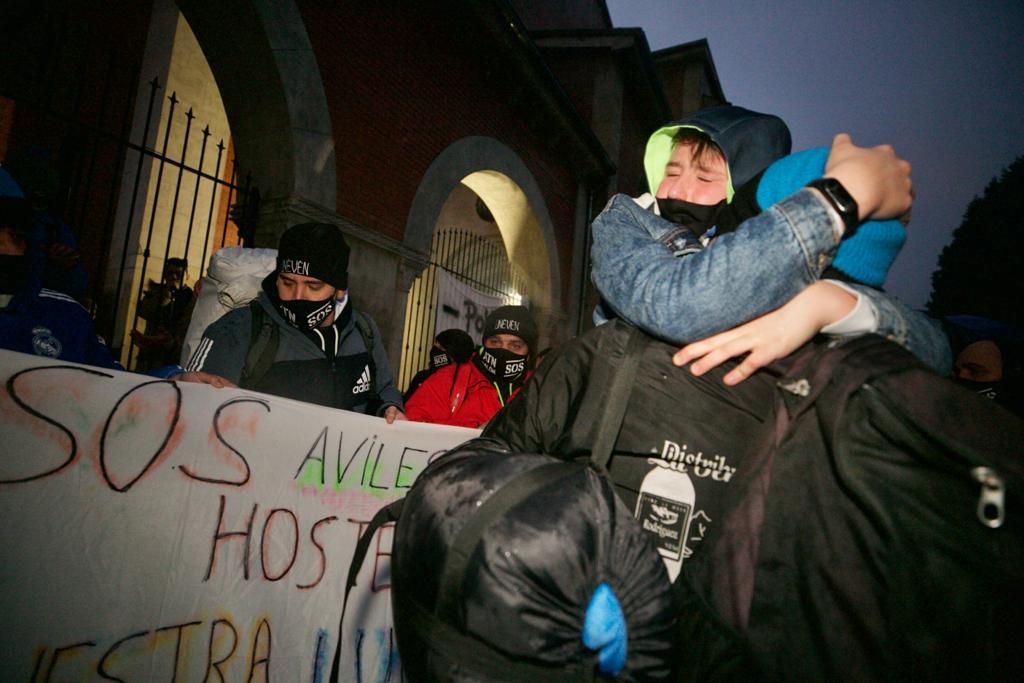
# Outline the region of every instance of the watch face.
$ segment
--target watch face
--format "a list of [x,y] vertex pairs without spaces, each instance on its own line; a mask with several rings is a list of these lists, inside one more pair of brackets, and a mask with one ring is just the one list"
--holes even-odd
[[837,206],[838,210],[842,213],[851,215],[856,219],[858,206],[855,201],[849,194],[839,181],[835,179],[828,179],[828,189]]
[[818,189],[839,213],[848,229],[856,225],[859,218],[859,209],[856,202],[839,181],[833,178],[822,178],[808,184]]

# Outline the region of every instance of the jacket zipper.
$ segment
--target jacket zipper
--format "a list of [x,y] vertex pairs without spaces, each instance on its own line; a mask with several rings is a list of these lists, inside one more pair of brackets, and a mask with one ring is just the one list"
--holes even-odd
[[[969,470],[970,479],[981,486],[976,511],[976,516],[981,524],[992,529],[1000,528],[1005,521],[1005,485],[1003,477],[994,469],[988,466],[978,465]],[[917,425],[903,416],[896,405],[885,395],[870,384],[865,383],[861,388],[873,394],[885,405],[890,409],[892,413],[899,421],[917,428]],[[963,469],[956,468],[957,476],[963,476]]]
[[975,481],[981,484],[981,489],[977,509],[977,517],[982,524],[993,529],[1001,527],[1005,519],[1005,489],[1003,480],[996,471],[991,468],[979,465],[971,470],[971,474]]

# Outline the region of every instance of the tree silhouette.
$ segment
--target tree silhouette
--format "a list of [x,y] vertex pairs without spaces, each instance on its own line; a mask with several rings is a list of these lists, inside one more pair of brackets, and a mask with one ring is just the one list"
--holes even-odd
[[938,316],[969,313],[1024,326],[1024,156],[1020,156],[986,187],[982,196],[972,200],[959,227],[954,231],[952,240],[940,253],[938,269],[932,274],[932,290],[928,305],[929,312]]

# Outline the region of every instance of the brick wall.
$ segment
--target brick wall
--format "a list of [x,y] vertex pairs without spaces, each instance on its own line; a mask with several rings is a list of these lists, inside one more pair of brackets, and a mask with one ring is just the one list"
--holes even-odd
[[305,0],[299,4],[321,70],[336,140],[338,212],[349,219],[400,241],[403,237],[405,222],[415,192],[430,163],[449,145],[465,136],[478,135],[493,137],[517,152],[532,173],[543,193],[556,233],[564,281],[571,265],[571,240],[577,184],[568,160],[557,155],[541,134],[531,128],[523,113],[531,106],[511,104],[516,85],[496,68],[485,44],[467,28],[465,20],[431,4],[415,5],[403,3],[400,12],[384,3],[318,3]]

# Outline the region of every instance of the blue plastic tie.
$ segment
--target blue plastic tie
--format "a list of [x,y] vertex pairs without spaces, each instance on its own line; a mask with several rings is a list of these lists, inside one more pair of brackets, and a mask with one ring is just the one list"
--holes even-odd
[[582,637],[583,644],[588,649],[598,652],[599,671],[603,674],[617,676],[624,667],[627,654],[628,638],[626,622],[619,602],[612,588],[603,581],[595,590],[586,609]]

